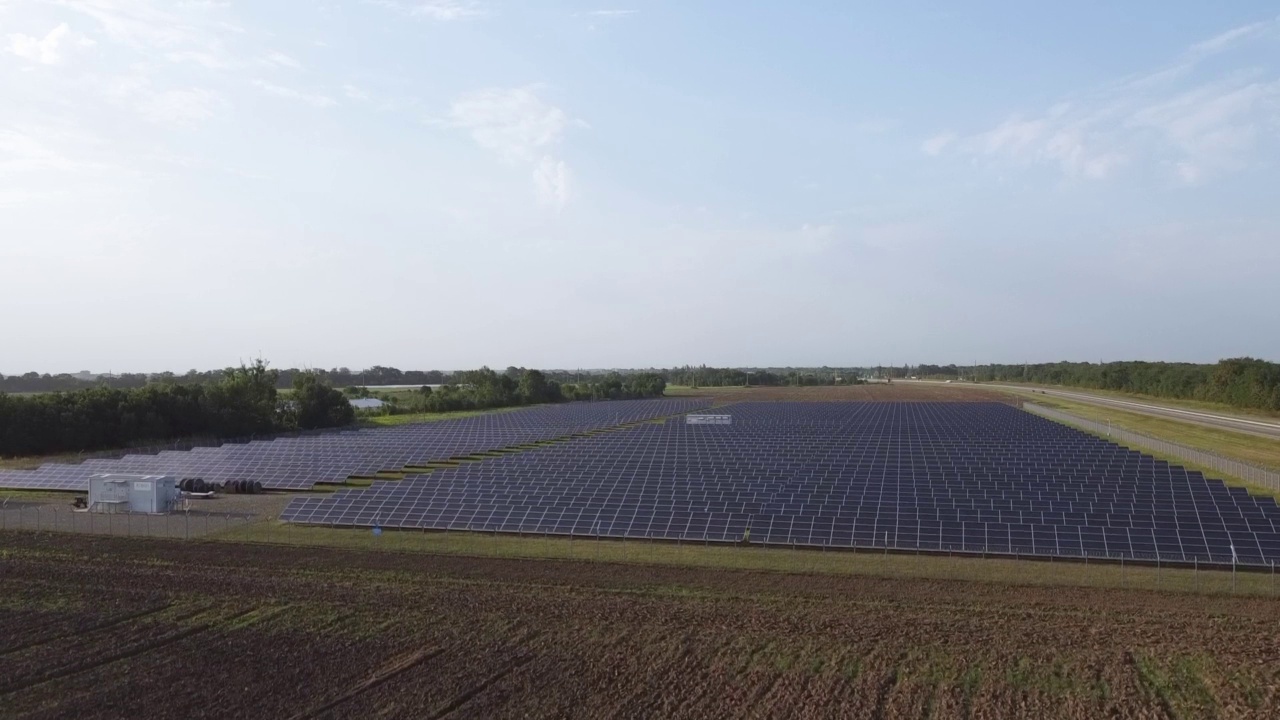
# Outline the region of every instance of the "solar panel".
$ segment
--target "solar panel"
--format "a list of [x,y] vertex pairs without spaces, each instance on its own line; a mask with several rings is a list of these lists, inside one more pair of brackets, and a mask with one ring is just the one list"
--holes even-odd
[[153,455],[130,455],[117,459],[91,459],[75,465],[50,463],[30,471],[0,471],[0,488],[87,491],[89,476],[99,473],[137,473],[197,477],[216,483],[238,480],[254,480],[271,490],[308,490],[318,483],[342,483],[354,476],[372,477],[380,472],[403,472],[409,468],[511,448],[567,438],[707,407],[709,401],[697,398],[666,398],[650,400],[583,402],[541,406],[430,423],[282,438],[187,451],[168,451]]
[[991,554],[1152,559],[1174,562],[1231,562],[1232,547],[1241,563],[1267,563],[1280,558],[1280,512],[1273,498],[1265,498],[1005,405],[992,403],[737,403],[722,411],[733,415],[732,425],[652,423],[391,482],[376,482],[368,489],[293,501],[282,517],[295,522],[326,525],[395,527],[805,546],[945,550]]

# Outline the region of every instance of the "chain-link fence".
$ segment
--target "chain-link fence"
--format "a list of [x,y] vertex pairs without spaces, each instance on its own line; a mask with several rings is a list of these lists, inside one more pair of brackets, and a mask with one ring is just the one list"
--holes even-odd
[[6,500],[0,502],[0,531],[55,532],[80,534],[177,539],[194,539],[218,535],[261,520],[259,516],[249,513],[192,511],[163,514],[89,512],[55,504]]
[[1210,452],[1112,426],[1111,422],[1103,422],[1081,417],[1033,403],[1023,403],[1023,409],[1049,419],[1073,425],[1118,443],[1145,449],[1219,472],[1225,475],[1268,490],[1280,492],[1280,472],[1247,463]]

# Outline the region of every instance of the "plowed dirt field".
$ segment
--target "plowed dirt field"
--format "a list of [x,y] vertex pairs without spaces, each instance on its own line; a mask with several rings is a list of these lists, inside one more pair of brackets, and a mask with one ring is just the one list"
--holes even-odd
[[1277,717],[1280,711],[1280,606],[1271,598],[1210,597],[1112,590],[1017,587],[944,581],[898,580],[573,562],[463,558],[344,550],[0,533],[0,718],[646,717],[926,718]]

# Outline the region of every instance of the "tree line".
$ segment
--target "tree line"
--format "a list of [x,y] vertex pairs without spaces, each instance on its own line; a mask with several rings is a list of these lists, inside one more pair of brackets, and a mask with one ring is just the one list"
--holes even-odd
[[1016,365],[980,365],[974,375],[979,381],[1009,381],[1064,385],[1086,388],[1137,393],[1164,398],[1209,401],[1242,408],[1280,411],[1280,364],[1247,357],[1221,360],[1214,364],[1168,363],[1158,362],[1059,363]]
[[104,384],[88,388],[21,396],[0,393],[0,456],[26,456],[120,448],[187,437],[210,436],[226,438],[343,426],[353,423],[356,415],[347,399],[315,373],[296,373],[292,378],[293,392],[284,398],[278,391],[279,372],[260,360],[252,364],[220,371],[217,382],[193,383],[154,382],[137,388],[119,388]]
[[[741,369],[686,366],[668,369],[601,371],[540,370],[544,379],[564,387],[573,386],[583,388],[579,394],[585,400],[622,392],[615,381],[625,385],[627,378],[646,376],[661,377],[667,384],[706,387],[752,385],[828,385],[854,383],[867,371],[861,368],[777,368]],[[0,392],[25,393],[68,391],[102,387],[121,389],[137,389],[156,384],[216,384],[222,381],[228,371],[220,369],[207,371],[191,370],[185,373],[131,373],[90,377],[77,375],[30,372],[20,375],[0,376]],[[392,367],[375,366],[362,370],[344,368],[303,370],[295,368],[275,370],[276,389],[289,389],[297,375],[313,376],[332,387],[419,386],[465,385],[476,379],[469,374],[477,371],[403,370]],[[499,374],[518,380],[527,369],[511,366]]]
[[[486,409],[581,400],[616,400],[661,397],[665,391],[666,381],[656,373],[612,374],[588,378],[585,382],[564,383],[548,378],[546,373],[533,369],[510,367],[502,374],[483,366],[477,370],[452,373],[445,384],[435,387],[424,385],[405,399],[401,396],[391,395],[382,396],[387,405],[379,411],[389,414],[403,414]],[[372,395],[367,388],[352,386],[344,391],[350,395]]]
[[[356,385],[339,392],[331,384],[332,373],[275,370],[262,360],[204,375],[193,383],[155,376],[138,387],[115,387],[106,382],[86,387],[24,395],[0,393],[0,456],[28,456],[111,449],[196,437],[230,438],[346,426],[357,420],[349,397],[371,395]],[[451,412],[581,400],[612,400],[662,397],[667,383],[656,373],[592,375],[577,383],[560,383],[538,370],[511,367],[501,374],[486,367],[435,377],[396,372],[374,373],[383,380],[416,377],[447,380],[435,387],[425,383],[406,399],[390,395],[386,413]],[[281,393],[281,378],[288,374],[291,392]]]
[[[216,385],[224,380],[229,370],[221,369],[202,371],[192,369],[180,375],[172,372],[107,374],[92,377],[66,373],[56,374],[29,372],[20,375],[0,376],[0,392],[15,393],[27,393],[69,391],[101,387],[120,389],[138,389],[153,384]],[[447,383],[454,373],[436,370],[426,371],[402,371],[392,367],[375,366],[364,370],[353,370],[346,368],[304,370],[296,368],[274,370],[273,380],[277,389],[291,389],[297,376],[311,376],[330,386],[337,387],[373,385],[430,385]]]
[[859,368],[801,368],[748,370],[739,368],[718,368],[703,366],[687,366],[662,371],[661,375],[671,384],[695,387],[723,387],[753,385],[768,386],[822,386],[862,383],[863,370]]
[[967,366],[925,364],[886,369],[889,377],[906,377],[960,379],[979,382],[1025,382],[1134,393],[1163,398],[1217,402],[1239,408],[1280,410],[1280,364],[1253,358],[1246,357],[1221,360],[1213,364],[1125,361],[1101,363],[1069,362],[1027,364],[994,364]]

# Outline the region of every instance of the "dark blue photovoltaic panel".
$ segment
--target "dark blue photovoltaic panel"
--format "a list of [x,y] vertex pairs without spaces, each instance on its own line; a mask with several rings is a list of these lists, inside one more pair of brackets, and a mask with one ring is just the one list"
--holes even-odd
[[294,522],[325,525],[394,527],[827,547],[882,548],[1059,557],[1100,557],[1189,562],[1268,564],[1280,558],[1280,510],[1276,502],[1005,405],[992,403],[738,403],[723,410],[733,415],[733,425],[647,424],[391,482],[291,502],[283,517]]
[[119,459],[91,459],[77,465],[50,463],[31,471],[0,471],[0,488],[87,491],[89,476],[102,473],[142,474],[196,477],[219,484],[235,480],[253,480],[272,490],[307,490],[317,483],[341,483],[353,476],[371,476],[380,471],[395,471],[473,454],[556,439],[704,408],[710,403],[697,397],[647,400],[586,402],[542,406],[444,421],[387,428],[346,431],[179,451],[167,451],[154,455],[128,455]]

